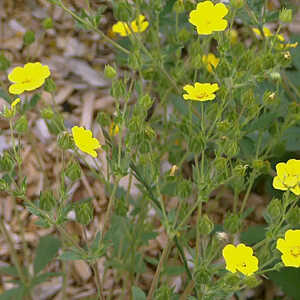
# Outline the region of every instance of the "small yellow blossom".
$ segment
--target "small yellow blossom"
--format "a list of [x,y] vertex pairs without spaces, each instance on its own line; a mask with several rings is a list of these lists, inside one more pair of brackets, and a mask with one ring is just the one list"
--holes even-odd
[[280,47],[282,49],[296,48],[298,46],[298,42],[294,42],[296,43],[292,43],[282,44],[281,42]]
[[20,94],[26,91],[31,91],[36,89],[40,87],[44,84],[46,78],[50,76],[50,71],[48,66],[44,66],[39,62],[34,63],[28,63],[23,67],[18,67],[14,68],[10,74],[9,73],[8,78],[13,84],[9,88],[9,92],[12,94]]
[[77,147],[82,151],[90,155],[95,158],[96,156],[97,158],[97,152],[94,150],[100,148],[101,146],[98,140],[97,139],[92,137],[92,132],[89,130],[87,130],[82,127],[81,127],[76,126],[72,127],[72,133],[74,141]]
[[182,88],[188,93],[183,95],[183,99],[187,100],[206,101],[215,99],[216,95],[214,94],[219,88],[218,84],[216,83],[212,84],[208,83],[203,83],[196,82],[194,86],[190,85],[186,85]]
[[282,191],[290,190],[296,195],[300,195],[300,160],[293,159],[289,159],[286,163],[281,162],[276,165],[277,176],[273,178],[273,186],[275,189],[284,190]]
[[[265,27],[263,27],[263,32],[265,37],[272,37],[273,35],[273,34],[269,28]],[[252,28],[252,30],[258,37],[262,37],[261,31],[257,28]],[[277,34],[276,36],[279,41],[283,41],[285,40],[283,35],[281,34]]]
[[136,33],[145,31],[149,25],[149,22],[145,20],[145,16],[143,15],[139,15],[138,18],[131,22],[130,26],[125,22],[118,21],[117,23],[113,25],[112,30],[112,32],[120,34],[122,37],[130,35],[132,32],[132,31]]
[[281,238],[277,240],[277,244],[276,247],[282,254],[281,258],[284,265],[288,267],[300,267],[300,230],[289,230],[285,232],[285,239]]
[[237,270],[247,276],[250,276],[258,270],[258,259],[253,254],[253,249],[250,247],[246,246],[242,243],[237,245],[237,247],[231,244],[226,245],[224,248],[222,253],[226,263],[226,269],[232,273],[236,273]]
[[11,104],[10,109],[9,109],[6,107],[5,107],[3,115],[8,118],[13,117],[16,113],[16,105],[20,102],[20,98],[16,98]]
[[223,3],[219,3],[214,5],[212,1],[205,1],[197,4],[196,10],[191,10],[189,17],[189,22],[194,25],[197,29],[197,33],[200,35],[207,35],[211,34],[215,31],[224,31],[228,25],[228,21],[222,18],[227,15],[228,11],[227,7]]
[[205,64],[208,71],[211,72],[212,72],[214,67],[215,69],[219,63],[219,58],[218,58],[212,53],[207,54],[209,55],[203,55],[202,60],[203,63]]
[[119,126],[113,122],[112,122],[109,128],[109,132],[110,136],[116,136],[119,132]]

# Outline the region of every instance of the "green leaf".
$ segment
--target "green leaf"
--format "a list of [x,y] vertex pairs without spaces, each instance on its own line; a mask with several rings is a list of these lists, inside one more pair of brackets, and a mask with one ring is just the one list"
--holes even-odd
[[5,267],[1,267],[0,270],[0,274],[2,274],[9,275],[14,277],[18,277],[18,273],[16,268],[13,266],[7,266]]
[[25,292],[24,287],[20,286],[21,287],[13,288],[11,289],[6,291],[0,295],[0,300],[22,300]]
[[27,46],[31,44],[35,41],[35,33],[32,31],[29,30],[25,32],[23,39],[24,46]]
[[284,139],[286,143],[286,151],[292,151],[290,152],[296,151],[294,152],[299,151],[300,147],[300,127],[296,126],[295,126],[287,129],[284,134]]
[[265,226],[260,225],[256,225],[254,226],[250,226],[247,231],[241,233],[241,242],[243,242],[249,245],[252,245],[257,243],[265,238]]
[[36,251],[36,254],[34,262],[34,273],[36,274],[46,267],[47,264],[56,256],[59,249],[61,245],[61,242],[56,238],[52,236],[49,235],[41,238]]
[[0,89],[0,97],[2,98],[10,104],[12,103],[12,99],[11,101],[9,94],[1,88]]
[[82,258],[82,257],[78,252],[74,251],[65,251],[60,257],[59,255],[59,259],[67,261],[72,260],[81,260]]
[[139,287],[133,286],[132,289],[133,300],[146,300],[146,296],[145,294]]
[[5,71],[10,67],[11,63],[4,55],[5,54],[0,54],[0,71]]
[[64,274],[61,272],[48,272],[37,276],[33,278],[31,282],[31,286],[34,286],[42,283],[46,281],[50,278],[55,277],[61,276]]
[[268,275],[273,282],[280,287],[285,294],[295,300],[299,299],[299,287],[300,269],[298,268],[287,267],[277,272],[276,271],[268,273]]

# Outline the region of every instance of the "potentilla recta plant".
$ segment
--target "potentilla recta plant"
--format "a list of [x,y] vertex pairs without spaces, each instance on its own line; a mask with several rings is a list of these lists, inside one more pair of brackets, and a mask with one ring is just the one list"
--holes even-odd
[[[293,54],[297,50],[297,42],[289,39],[286,25],[292,21],[292,10],[283,8],[275,13],[268,8],[267,1],[194,1],[190,0],[164,1],[154,0],[108,1],[107,6],[112,9],[115,21],[108,32],[101,28],[101,19],[105,12],[104,7],[87,0],[87,7],[80,12],[73,9],[64,0],[47,0],[54,6],[58,6],[73,17],[77,29],[98,34],[101,41],[114,52],[114,66],[107,65],[103,72],[111,84],[111,94],[115,101],[113,115],[100,110],[95,120],[97,127],[86,128],[78,124],[66,125],[55,101],[49,106],[44,105],[39,92],[42,88],[54,97],[56,91],[55,80],[43,59],[17,64],[7,72],[7,81],[2,84],[8,105],[2,109],[2,116],[9,124],[11,147],[2,154],[0,161],[0,190],[23,202],[25,209],[38,218],[37,226],[55,229],[56,235],[40,241],[33,268],[20,262],[10,234],[1,218],[0,229],[11,250],[18,299],[33,299],[36,286],[52,276],[63,276],[62,297],[67,300],[68,274],[66,270],[70,260],[84,260],[92,270],[95,287],[95,299],[228,299],[238,292],[240,298],[260,284],[273,271],[300,267],[300,212],[299,206],[300,184],[300,161],[295,154],[299,149],[289,150],[286,141],[295,139],[299,133],[299,91],[286,73],[293,63]],[[31,175],[23,173],[22,146],[25,141],[30,141],[32,126],[27,119],[30,109],[38,112],[57,141],[55,150],[59,153],[61,169],[56,190],[46,187],[37,199],[28,198],[26,178]],[[94,199],[90,196],[74,202],[69,195],[74,183],[80,181],[83,176],[92,178],[104,187],[106,200],[103,220],[98,225],[98,231],[92,238],[84,232],[94,221]],[[248,228],[252,215],[257,213],[255,205],[248,200],[259,182],[266,185],[271,196],[263,214],[264,223],[257,236],[250,238]],[[153,256],[147,249],[162,230],[165,237],[164,248]],[[67,227],[72,211],[83,233],[77,237],[69,233]],[[119,288],[116,294],[104,285],[107,273],[111,268]],[[53,275],[43,270],[51,260],[60,261],[61,270]],[[149,285],[143,283],[143,275],[152,274]],[[231,199],[221,196],[224,189],[230,191]],[[43,24],[45,30],[53,25],[48,18]],[[119,184],[125,177],[128,183],[126,189]],[[212,207],[224,207],[224,212],[219,214]],[[175,276],[180,279],[180,285],[171,284]],[[104,261],[104,271],[99,266],[99,260]],[[131,193],[133,186],[139,191],[135,194]],[[289,158],[285,153],[293,153]]]

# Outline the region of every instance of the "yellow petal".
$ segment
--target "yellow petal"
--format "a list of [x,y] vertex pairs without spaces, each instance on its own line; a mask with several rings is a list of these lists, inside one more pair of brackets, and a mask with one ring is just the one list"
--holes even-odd
[[24,81],[25,77],[24,73],[24,69],[21,67],[16,67],[16,69],[15,67],[9,75],[8,74],[8,79],[12,82],[20,82]]
[[14,100],[11,105],[11,109],[12,109],[20,102],[20,98],[18,98]]
[[228,10],[226,6],[222,3],[219,3],[215,5],[215,9],[214,10],[215,16],[218,16],[219,18],[223,18],[224,16],[228,14]]
[[286,191],[288,188],[283,184],[281,178],[280,180],[279,176],[277,176],[273,178],[273,186],[276,190],[277,189]]
[[288,251],[289,248],[285,240],[281,238],[280,237],[277,241],[276,248],[277,249],[282,253],[286,253],[284,252]]
[[17,95],[23,93],[24,91],[24,86],[23,84],[15,83],[17,84],[13,84],[9,87],[9,91],[12,95],[13,94]]
[[286,166],[286,164],[284,163],[278,163],[276,166],[277,176],[278,174],[279,178],[284,179],[284,177],[288,176],[288,172]]
[[284,253],[281,257],[283,264],[288,267],[300,267],[300,256],[296,257],[290,254],[286,253]]
[[291,230],[286,231],[285,235],[285,239],[288,241],[292,241],[294,243],[300,245],[300,230],[293,230],[289,229]]

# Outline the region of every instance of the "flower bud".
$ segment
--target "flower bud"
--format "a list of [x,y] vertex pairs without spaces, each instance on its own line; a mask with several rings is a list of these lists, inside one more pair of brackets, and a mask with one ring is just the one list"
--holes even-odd
[[84,202],[80,203],[77,203],[75,207],[76,220],[81,224],[83,225],[87,225],[92,221],[93,217],[93,208],[91,203],[89,202]]
[[286,216],[286,221],[289,225],[293,226],[297,226],[299,225],[300,215],[300,207],[292,207],[288,212]]
[[138,101],[142,106],[145,110],[147,110],[152,106],[153,102],[153,101],[149,95],[147,94],[143,96],[138,99]]
[[73,149],[74,147],[74,141],[72,135],[68,132],[62,132],[58,137],[58,145],[61,149],[65,150],[69,149]]
[[49,17],[45,19],[44,19],[42,23],[42,25],[45,30],[53,28],[53,22],[51,18]]
[[292,9],[289,9],[283,8],[280,13],[279,16],[279,20],[283,23],[291,23],[292,19]]
[[248,278],[247,276],[244,282],[249,288],[254,288],[261,284],[262,282],[263,281],[259,278],[255,276],[249,276]]
[[277,81],[281,80],[281,76],[279,72],[271,72],[270,74],[270,78],[275,81]]
[[47,211],[51,211],[55,206],[56,204],[56,200],[52,191],[51,190],[48,190],[40,192],[40,200],[39,205],[40,209]]
[[54,114],[53,110],[51,109],[53,108],[48,107],[46,108],[44,108],[41,112],[41,116],[45,119],[52,119],[52,118]]
[[244,5],[244,0],[231,0],[232,7],[236,9],[239,9],[243,7]]
[[191,38],[192,35],[190,31],[189,31],[185,28],[184,28],[180,30],[178,34],[178,40],[183,43],[184,43],[188,42]]
[[113,122],[110,124],[109,131],[110,136],[116,136],[119,132],[120,129],[118,125]]
[[76,161],[74,161],[70,163],[69,164],[67,167],[65,172],[67,177],[68,177],[73,181],[74,181],[78,180],[81,176],[81,169],[79,163]]
[[8,189],[9,188],[9,184],[8,183],[5,179],[1,178],[0,181],[0,191],[4,191]]
[[126,89],[124,84],[123,81],[119,80],[114,80],[112,84],[111,93],[112,97],[117,98],[115,99],[123,98],[126,94]]
[[225,219],[224,223],[224,227],[225,231],[229,232],[229,233],[233,234],[237,233],[240,229],[241,221],[240,222],[240,217],[236,214],[229,214]]
[[5,151],[1,157],[0,160],[0,170],[3,172],[9,171],[13,168],[14,162],[10,154],[6,151]]
[[117,74],[116,70],[111,66],[109,65],[105,65],[104,73],[106,77],[106,78],[111,79],[115,78]]
[[44,87],[45,91],[50,92],[48,93],[52,93],[56,91],[56,85],[54,81],[55,80],[50,79],[52,78],[47,78],[45,81]]
[[206,284],[210,281],[211,275],[208,271],[208,270],[203,267],[201,267],[196,269],[194,274],[193,276],[197,286],[200,286],[202,284]]
[[21,134],[22,133],[26,132],[28,128],[28,123],[27,119],[25,115],[22,116],[16,121],[15,126],[15,130],[19,133]]
[[184,5],[183,0],[178,0],[174,3],[173,8],[173,10],[178,14],[183,13],[185,8],[184,9]]
[[211,221],[207,215],[205,215],[201,217],[198,223],[198,229],[200,234],[203,235],[209,235],[212,231],[214,227],[214,223]]
[[283,210],[281,202],[279,199],[272,199],[267,208],[267,212],[270,219],[274,222],[276,222],[281,216]]

